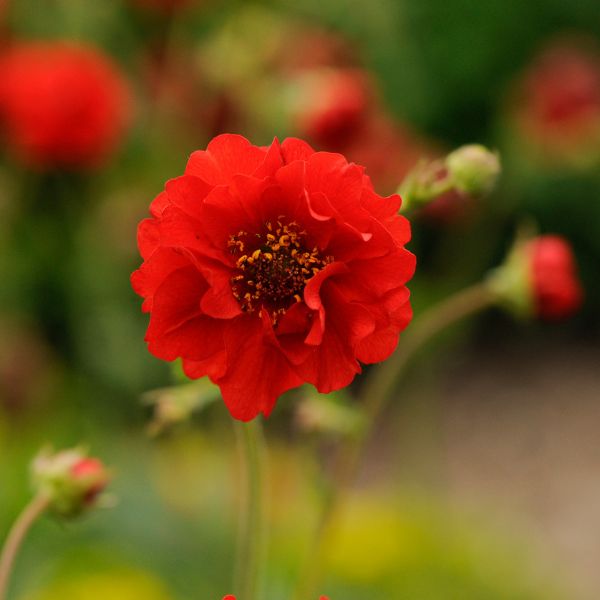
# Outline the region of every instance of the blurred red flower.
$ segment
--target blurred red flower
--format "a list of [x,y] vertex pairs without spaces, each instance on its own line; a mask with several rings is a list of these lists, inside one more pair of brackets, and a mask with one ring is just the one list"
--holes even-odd
[[356,69],[322,69],[307,72],[299,79],[303,84],[303,93],[299,94],[300,104],[296,117],[299,131],[322,148],[329,150],[338,150],[344,147],[357,133],[366,120],[370,106],[370,98],[372,94],[366,73]]
[[555,235],[543,235],[529,241],[526,250],[530,258],[530,269],[534,301],[534,306],[537,316],[547,319],[560,319],[571,315],[580,307],[583,299],[583,291],[577,275],[575,259],[570,244],[562,237]]
[[233,417],[247,421],[261,413],[269,415],[279,394],[309,381],[324,393],[347,386],[361,369],[360,363],[380,362],[389,356],[412,315],[406,283],[414,273],[415,257],[404,248],[411,235],[407,220],[397,214],[401,199],[396,195],[385,198],[376,194],[362,167],[347,162],[342,155],[315,151],[299,139],[289,139],[266,148],[255,147],[239,135],[222,135],[214,139],[205,151],[193,152],[183,176],[169,181],[150,207],[152,218],[141,221],[137,240],[145,263],[132,276],[133,287],[145,300],[142,308],[151,314],[146,340],[150,351],[160,359],[173,360],[181,356],[186,374],[193,379],[206,375],[221,388],[223,398]]
[[65,42],[30,42],[17,44],[6,51],[0,58],[0,120],[6,142],[14,153],[30,166],[43,169],[61,168],[72,169],[95,167],[107,159],[121,139],[130,120],[131,96],[125,79],[109,58],[96,49]]
[[543,148],[544,152],[562,155],[576,152],[578,148],[599,147],[600,143],[600,55],[596,52],[587,49],[584,44],[561,42],[550,46],[540,54],[525,74],[518,99],[517,116],[520,126],[528,140],[536,142]]

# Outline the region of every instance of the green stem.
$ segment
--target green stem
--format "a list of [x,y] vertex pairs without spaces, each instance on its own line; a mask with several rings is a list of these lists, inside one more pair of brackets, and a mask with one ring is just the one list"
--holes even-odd
[[43,495],[37,495],[31,501],[23,510],[13,525],[6,540],[0,556],[0,600],[5,600],[9,581],[15,560],[24,539],[32,525],[48,506],[49,501],[47,497]]
[[266,557],[266,529],[265,474],[266,452],[261,422],[258,418],[248,423],[236,422],[236,428],[242,468],[242,508],[240,512],[240,522],[237,563],[235,578],[235,588],[238,600],[262,600],[261,589]]
[[352,484],[359,466],[362,453],[374,427],[385,408],[398,381],[409,361],[424,344],[438,333],[463,318],[492,305],[494,300],[486,285],[481,283],[462,290],[430,308],[413,323],[402,338],[398,349],[388,360],[373,368],[369,374],[359,394],[359,402],[365,415],[365,426],[358,435],[348,439],[338,450],[333,468],[332,485],[325,500],[316,530],[314,544],[310,556],[301,573],[294,600],[313,600],[321,577],[321,571],[325,562],[326,543],[344,493]]

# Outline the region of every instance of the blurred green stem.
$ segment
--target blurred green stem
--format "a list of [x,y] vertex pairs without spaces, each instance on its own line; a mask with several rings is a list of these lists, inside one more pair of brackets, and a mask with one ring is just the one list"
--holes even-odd
[[13,525],[8,535],[0,556],[0,600],[5,600],[10,577],[15,560],[24,539],[32,525],[48,506],[48,498],[43,495],[37,495],[31,501],[23,510]]
[[346,440],[338,449],[334,464],[331,485],[325,498],[309,557],[300,574],[294,600],[314,600],[321,577],[322,569],[326,561],[326,544],[342,498],[353,482],[358,470],[362,453],[379,418],[386,407],[395,386],[409,361],[426,342],[451,325],[464,318],[492,305],[495,300],[484,282],[479,283],[458,292],[428,309],[410,326],[402,337],[398,348],[392,356],[384,362],[371,369],[360,391],[359,402],[365,416],[365,427],[356,435]]
[[235,588],[238,600],[262,600],[261,589],[266,557],[266,542],[265,473],[266,451],[261,421],[256,418],[248,423],[235,422],[242,468],[242,505],[240,513],[240,524],[237,563],[235,577]]

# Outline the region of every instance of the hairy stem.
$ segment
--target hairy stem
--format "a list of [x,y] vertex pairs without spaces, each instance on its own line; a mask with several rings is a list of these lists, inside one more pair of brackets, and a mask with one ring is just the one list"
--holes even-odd
[[43,495],[36,495],[23,510],[14,523],[8,535],[0,555],[0,600],[5,600],[9,581],[15,560],[24,539],[32,525],[45,510],[48,507],[49,501],[47,497]]
[[335,460],[331,486],[325,499],[315,534],[315,541],[309,559],[302,570],[294,600],[312,600],[321,577],[321,570],[325,560],[326,542],[344,492],[351,486],[360,464],[360,458],[373,429],[390,398],[395,386],[409,361],[426,342],[452,324],[491,305],[494,299],[484,284],[476,284],[453,295],[428,309],[408,328],[406,333],[402,338],[398,349],[388,360],[372,368],[360,392],[359,402],[365,415],[365,426],[359,434],[349,439],[339,447]]
[[261,589],[266,557],[266,535],[267,531],[265,497],[265,473],[266,451],[261,421],[257,418],[248,423],[235,422],[240,454],[243,496],[240,517],[237,564],[235,576],[235,587],[238,600],[261,600]]

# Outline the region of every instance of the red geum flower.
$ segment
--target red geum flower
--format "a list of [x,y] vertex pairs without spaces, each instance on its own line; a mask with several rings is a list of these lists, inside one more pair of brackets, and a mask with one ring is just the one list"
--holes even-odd
[[583,298],[583,291],[577,275],[576,264],[571,246],[565,239],[557,235],[542,235],[528,242],[525,248],[529,258],[529,265],[534,305],[534,309],[537,316],[547,319],[559,319],[567,317],[576,312],[581,305]]
[[16,44],[0,57],[0,120],[6,142],[14,153],[30,166],[43,169],[61,168],[74,169],[95,167],[108,158],[122,137],[130,119],[131,97],[126,81],[111,60],[98,50],[73,43],[61,42],[29,42]]
[[315,151],[301,140],[288,139],[265,148],[254,147],[240,135],[220,135],[209,144],[206,151],[193,152],[183,176],[170,180],[150,208],[152,218],[141,221],[137,240],[145,263],[132,276],[132,286],[144,299],[143,310],[151,313],[146,338],[150,352],[165,361],[182,357],[184,372],[193,379],[206,375],[220,387],[225,402],[234,418],[249,420],[262,413],[268,416],[281,393],[309,381],[324,393],[347,386],[361,369],[360,363],[380,362],[389,356],[412,315],[406,283],[414,273],[415,257],[404,248],[410,237],[409,223],[397,214],[401,199],[396,195],[385,198],[376,194],[362,167],[349,163],[341,155]]
[[568,155],[582,149],[597,152],[600,141],[600,55],[596,52],[587,50],[583,44],[563,42],[552,45],[540,54],[525,74],[521,87],[517,115],[519,125],[527,139],[538,144],[545,153]]

